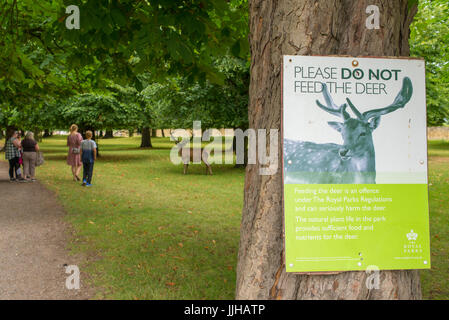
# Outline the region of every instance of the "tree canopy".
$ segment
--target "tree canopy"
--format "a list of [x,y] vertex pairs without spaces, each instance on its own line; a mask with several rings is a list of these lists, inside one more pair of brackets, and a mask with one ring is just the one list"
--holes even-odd
[[[204,127],[248,127],[247,113],[249,78],[248,0],[121,0],[77,1],[80,11],[80,29],[67,29],[65,23],[68,16],[66,9],[72,2],[63,0],[44,1],[20,0],[4,0],[0,5],[0,99],[0,127],[13,125],[34,130],[57,126],[68,126],[61,119],[72,119],[76,101],[92,102],[94,96],[99,106],[105,101],[121,107],[114,109],[131,118],[126,123],[118,115],[107,121],[102,121],[98,125],[118,129],[124,125],[131,127],[190,127],[193,120],[201,120]],[[441,125],[449,120],[449,89],[446,85],[449,79],[448,53],[449,49],[449,4],[444,0],[420,0],[418,13],[413,24],[410,42],[412,55],[424,57],[427,62],[428,125]],[[57,117],[62,110],[69,113],[64,117]],[[128,110],[134,110],[137,114],[130,114]],[[410,0],[413,6],[417,1]]]
[[449,83],[449,3],[445,0],[420,0],[419,5],[419,10],[411,27],[411,38],[410,42],[412,55],[425,58],[426,64],[428,124],[433,126],[445,123],[449,123],[449,88],[447,84]]
[[[73,100],[67,101],[70,96],[86,99],[86,94],[99,98],[98,92],[103,92],[110,100],[113,96],[122,104],[129,104],[132,91],[125,95],[123,90],[134,90],[139,93],[150,84],[160,83],[168,89],[176,78],[178,83],[182,77],[185,88],[196,83],[203,87],[211,84],[225,85],[229,78],[215,61],[227,56],[240,57],[247,65],[249,49],[247,38],[247,0],[183,0],[179,1],[165,0],[144,1],[122,0],[78,1],[80,12],[80,29],[66,29],[65,20],[69,15],[66,11],[70,1],[57,0],[46,2],[6,0],[0,6],[0,43],[3,49],[0,53],[0,105],[3,111],[3,126],[14,125],[43,129],[38,122],[26,122],[37,114],[48,113],[48,107],[62,104],[74,107]],[[149,110],[157,112],[157,108],[141,106],[140,121],[151,121]],[[110,83],[122,87],[122,92],[111,90]],[[141,75],[151,73],[151,82]],[[116,122],[116,126],[123,125]]]

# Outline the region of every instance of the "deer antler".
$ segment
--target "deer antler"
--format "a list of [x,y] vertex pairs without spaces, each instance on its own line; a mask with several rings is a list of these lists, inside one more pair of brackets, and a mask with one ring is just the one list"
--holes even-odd
[[349,98],[346,99],[351,109],[360,121],[361,120],[365,120],[363,116],[359,110],[357,109]]
[[322,109],[327,112],[340,117],[346,120],[350,118],[349,114],[346,110],[347,104],[343,104],[342,106],[338,107],[333,100],[329,92],[327,85],[324,83],[322,83],[323,89],[323,94],[327,107],[322,104],[321,104],[319,100],[316,101],[317,105]]
[[178,141],[178,139],[172,135],[174,134],[173,133],[171,129],[170,130],[170,136],[172,141]]
[[369,120],[370,118],[377,117],[390,113],[400,108],[403,108],[410,100],[412,96],[413,92],[413,86],[410,78],[406,77],[403,80],[403,85],[401,90],[397,96],[392,104],[387,107],[380,109],[371,110],[366,112],[362,115],[365,120]]
[[174,137],[172,132],[170,129],[170,132],[171,140],[175,142],[176,146],[179,148],[183,148],[188,142],[186,141],[182,142],[184,141],[179,142],[178,138]]

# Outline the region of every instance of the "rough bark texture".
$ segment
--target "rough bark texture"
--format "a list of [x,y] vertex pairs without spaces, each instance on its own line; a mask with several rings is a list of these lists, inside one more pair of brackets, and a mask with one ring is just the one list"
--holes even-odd
[[139,147],[144,148],[152,148],[151,137],[150,131],[151,129],[147,127],[146,127],[142,129],[142,131],[141,146]]
[[[409,56],[409,27],[417,8],[408,9],[407,0],[250,0],[250,40],[252,56],[249,115],[250,127],[263,129],[280,128],[281,116],[281,81],[282,55]],[[365,284],[368,276],[365,272],[346,272],[335,275],[295,275],[285,273],[284,254],[281,169],[274,176],[262,176],[258,174],[259,165],[248,165],[246,173],[245,192],[240,245],[238,261],[236,299],[421,299],[421,291],[418,271],[384,271],[380,273],[380,290],[368,290]],[[381,30],[368,30],[365,26],[365,21],[368,16],[365,12],[367,6],[373,4],[378,5],[381,12]]]

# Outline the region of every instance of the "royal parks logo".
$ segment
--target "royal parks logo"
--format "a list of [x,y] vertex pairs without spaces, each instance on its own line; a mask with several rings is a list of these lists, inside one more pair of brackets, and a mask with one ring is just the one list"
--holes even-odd
[[404,244],[403,251],[404,254],[414,255],[415,254],[419,254],[423,252],[421,244],[417,243],[418,235],[417,233],[412,230],[410,232],[406,234],[406,237],[408,241],[408,243]]
[[408,240],[411,241],[416,241],[418,236],[417,232],[416,234],[412,229],[411,232],[406,235]]

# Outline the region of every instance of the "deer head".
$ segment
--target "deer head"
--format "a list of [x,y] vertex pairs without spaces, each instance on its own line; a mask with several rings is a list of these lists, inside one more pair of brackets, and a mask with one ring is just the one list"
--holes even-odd
[[[356,165],[359,170],[368,171],[375,171],[374,158],[374,149],[372,137],[372,132],[377,129],[380,123],[381,116],[391,113],[405,106],[411,99],[413,92],[413,87],[410,78],[406,77],[403,80],[403,84],[402,88],[392,104],[384,108],[379,109],[375,109],[362,113],[356,108],[349,98],[346,99],[346,103],[338,107],[334,102],[325,83],[323,83],[323,94],[326,106],[321,103],[317,99],[316,104],[323,110],[341,118],[344,122],[327,122],[331,127],[341,133],[344,142],[339,151],[339,156],[344,162],[353,159],[357,159],[360,161]],[[346,110],[348,105],[357,118],[352,118]]]
[[170,133],[171,141],[175,142],[175,145],[179,148],[177,149],[181,149],[189,142],[181,137],[181,141],[179,140],[179,136],[178,138],[174,136],[172,130],[170,130]]

